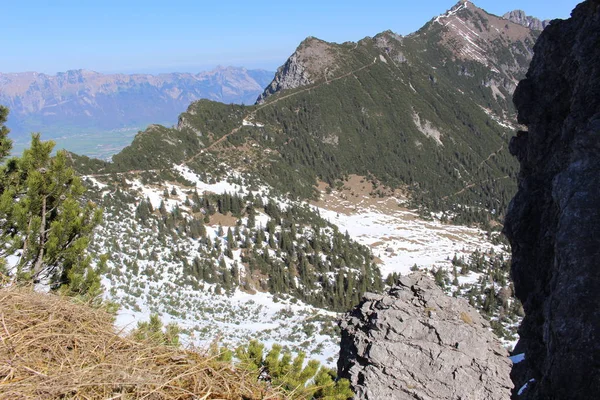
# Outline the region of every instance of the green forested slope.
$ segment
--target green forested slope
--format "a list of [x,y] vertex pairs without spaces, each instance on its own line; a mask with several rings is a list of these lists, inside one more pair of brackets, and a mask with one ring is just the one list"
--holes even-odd
[[[137,136],[132,144],[114,157],[112,164],[94,165],[87,161],[79,168],[89,172],[103,172],[169,168],[173,164],[184,163],[198,170],[211,170],[221,163],[256,174],[281,192],[301,197],[313,197],[316,180],[321,179],[331,184],[349,174],[365,175],[387,186],[407,188],[415,205],[431,210],[453,211],[460,222],[482,221],[502,214],[515,189],[516,164],[508,154],[507,144],[512,130],[509,124],[514,121],[514,111],[510,100],[513,84],[526,70],[536,33],[471,7],[466,9],[459,4],[440,22],[433,20],[413,35],[402,37],[388,31],[356,43],[330,44],[311,37],[302,43],[292,58],[312,83],[269,93],[262,104],[243,107],[204,101],[195,102],[181,115],[176,129],[153,126]],[[279,70],[279,79],[295,79],[287,71]]]

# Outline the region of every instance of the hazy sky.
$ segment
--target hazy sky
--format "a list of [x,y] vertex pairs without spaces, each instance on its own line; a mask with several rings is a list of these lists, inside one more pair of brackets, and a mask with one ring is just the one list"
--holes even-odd
[[[82,68],[105,72],[164,72],[168,71],[195,72],[219,65],[231,65],[274,70],[283,63],[305,37],[312,36],[335,42],[354,41],[390,29],[401,34],[408,34],[418,29],[433,17],[443,13],[455,4],[456,0],[343,0],[257,1],[248,0],[194,1],[114,0],[50,0],[40,1],[21,0],[3,2],[0,18],[2,27],[0,72],[35,71],[49,73]],[[476,5],[498,15],[514,9],[522,9],[528,14],[543,19],[568,18],[578,0],[477,0]]]

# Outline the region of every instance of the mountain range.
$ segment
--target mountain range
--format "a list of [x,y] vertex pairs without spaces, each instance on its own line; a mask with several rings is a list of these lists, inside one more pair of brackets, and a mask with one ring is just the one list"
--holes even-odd
[[254,338],[270,343],[277,341],[297,351],[302,349],[329,363],[337,345],[331,312],[347,310],[366,291],[377,291],[396,277],[416,269],[431,272],[448,293],[467,299],[491,320],[492,329],[511,346],[522,309],[512,297],[506,248],[499,232],[506,207],[516,188],[517,165],[508,152],[508,141],[518,123],[511,97],[518,81],[525,76],[539,31],[488,13],[468,1],[462,1],[412,34],[403,37],[389,30],[357,42],[331,43],[312,37],[306,38],[278,71],[253,105],[226,104],[209,100],[194,101],[179,117],[176,126],[152,125],[136,135],[131,144],[113,156],[110,162],[73,154],[69,157],[90,188],[88,197],[105,209],[105,219],[91,248],[94,255],[109,255],[104,283],[109,296],[123,306],[118,322],[124,326],[153,312],[178,323],[196,340],[211,341],[216,335],[229,344]]
[[[0,278],[28,280],[31,272],[38,288],[57,286],[60,293],[109,299],[119,334],[198,349],[231,366],[248,368],[251,376],[276,388],[281,375],[296,381],[290,399],[351,398],[348,382],[356,398],[454,398],[458,392],[497,399],[512,398],[593,398],[597,390],[593,339],[581,340],[593,326],[595,245],[590,241],[596,200],[581,188],[595,187],[593,153],[598,129],[595,73],[600,9],[596,0],[584,0],[566,21],[536,19],[517,9],[497,17],[467,0],[462,0],[405,37],[389,30],[354,42],[333,43],[307,36],[274,73],[223,67],[203,74],[107,75],[81,70],[51,76],[30,73],[0,76],[6,103],[27,123],[38,122],[42,130],[65,123],[77,124],[76,133],[62,132],[62,138],[81,144],[86,129],[104,129],[102,152],[61,152],[45,164],[37,162],[53,149],[35,136],[33,150],[6,162],[3,199],[5,254],[0,257]],[[332,367],[337,357],[340,394],[299,392],[306,382],[324,389],[323,376],[310,378],[320,363]],[[47,279],[25,257],[55,257],[58,241],[65,241],[65,263],[49,268]],[[77,200],[98,211],[94,227],[77,216]],[[198,359],[171,357],[172,362],[191,371]],[[129,137],[129,125],[153,122]],[[89,146],[102,147],[98,136],[89,135]],[[86,236],[69,248],[79,227]],[[56,191],[72,187],[74,195],[59,196]],[[85,273],[69,265],[79,258]],[[581,290],[572,282],[586,283],[590,290]],[[330,383],[337,376],[333,370],[327,372]],[[1,109],[0,126],[8,112]],[[11,144],[3,141],[4,156]]]
[[30,132],[43,132],[44,138],[50,138],[87,133],[102,133],[114,130],[141,130],[151,123],[173,123],[181,112],[192,102],[199,99],[209,99],[225,103],[252,104],[273,76],[273,72],[233,67],[219,67],[211,71],[196,73],[165,73],[157,75],[139,74],[104,74],[87,70],[72,70],[51,75],[33,72],[13,73],[0,73],[0,103],[10,108],[11,112],[8,124],[12,131],[11,136],[18,141],[29,138]]
[[521,10],[514,10],[503,15],[503,19],[504,18],[533,30],[541,31],[549,25],[551,21],[549,20],[541,20],[537,18],[531,16],[527,16],[525,12]]
[[282,193],[302,198],[313,198],[319,180],[332,185],[351,174],[363,176],[384,186],[406,190],[417,207],[448,212],[462,222],[500,218],[515,190],[516,163],[508,153],[508,140],[517,122],[511,96],[519,79],[523,78],[532,54],[532,49],[539,32],[487,13],[467,1],[461,1],[446,13],[433,19],[417,32],[404,37],[388,31],[355,43],[328,43],[316,38],[307,38],[280,69],[254,106],[229,105],[205,100],[194,102],[180,115],[176,128],[154,125],[135,137],[131,145],[113,157],[113,162],[95,166],[105,172],[167,168],[183,162],[214,168],[208,158],[216,156],[232,168],[250,172]]

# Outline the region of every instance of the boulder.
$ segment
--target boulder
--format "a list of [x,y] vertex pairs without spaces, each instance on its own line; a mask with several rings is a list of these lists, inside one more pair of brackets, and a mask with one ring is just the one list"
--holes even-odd
[[432,280],[422,273],[416,273],[400,278],[397,285],[384,295],[366,293],[360,304],[342,318],[339,324],[342,332],[340,357],[338,361],[338,373],[340,377],[349,379],[358,399],[382,400],[427,399],[504,399],[509,399],[513,384],[510,380],[511,362],[506,351],[491,331],[489,324],[466,300],[447,296]]

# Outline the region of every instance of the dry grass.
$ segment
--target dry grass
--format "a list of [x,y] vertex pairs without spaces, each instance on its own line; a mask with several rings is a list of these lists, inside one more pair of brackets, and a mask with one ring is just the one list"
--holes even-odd
[[[341,187],[334,190],[328,194],[327,189],[328,185],[324,182],[320,181],[317,186],[320,196],[320,200],[316,201],[311,201],[311,204],[345,215],[351,215],[361,210],[374,209],[386,213],[392,214],[401,209],[398,204],[398,199],[406,199],[407,195],[405,190],[386,188],[378,182],[378,189],[373,189],[373,184],[366,177],[355,175],[349,175]],[[376,193],[377,190],[383,193],[384,197],[380,197]]]
[[461,312],[460,317],[462,320],[463,321],[468,324],[473,325],[473,321],[472,317],[468,314],[464,312]]
[[225,215],[218,212],[216,212],[210,216],[210,220],[208,224],[211,226],[216,226],[220,225],[225,228],[230,227],[235,227],[239,218],[235,217],[230,212]]
[[256,382],[256,378],[196,352],[132,340],[121,336],[115,332],[112,317],[106,312],[78,304],[59,296],[34,293],[30,289],[0,289],[0,399],[254,399],[278,399],[283,397],[267,390],[265,386]]

